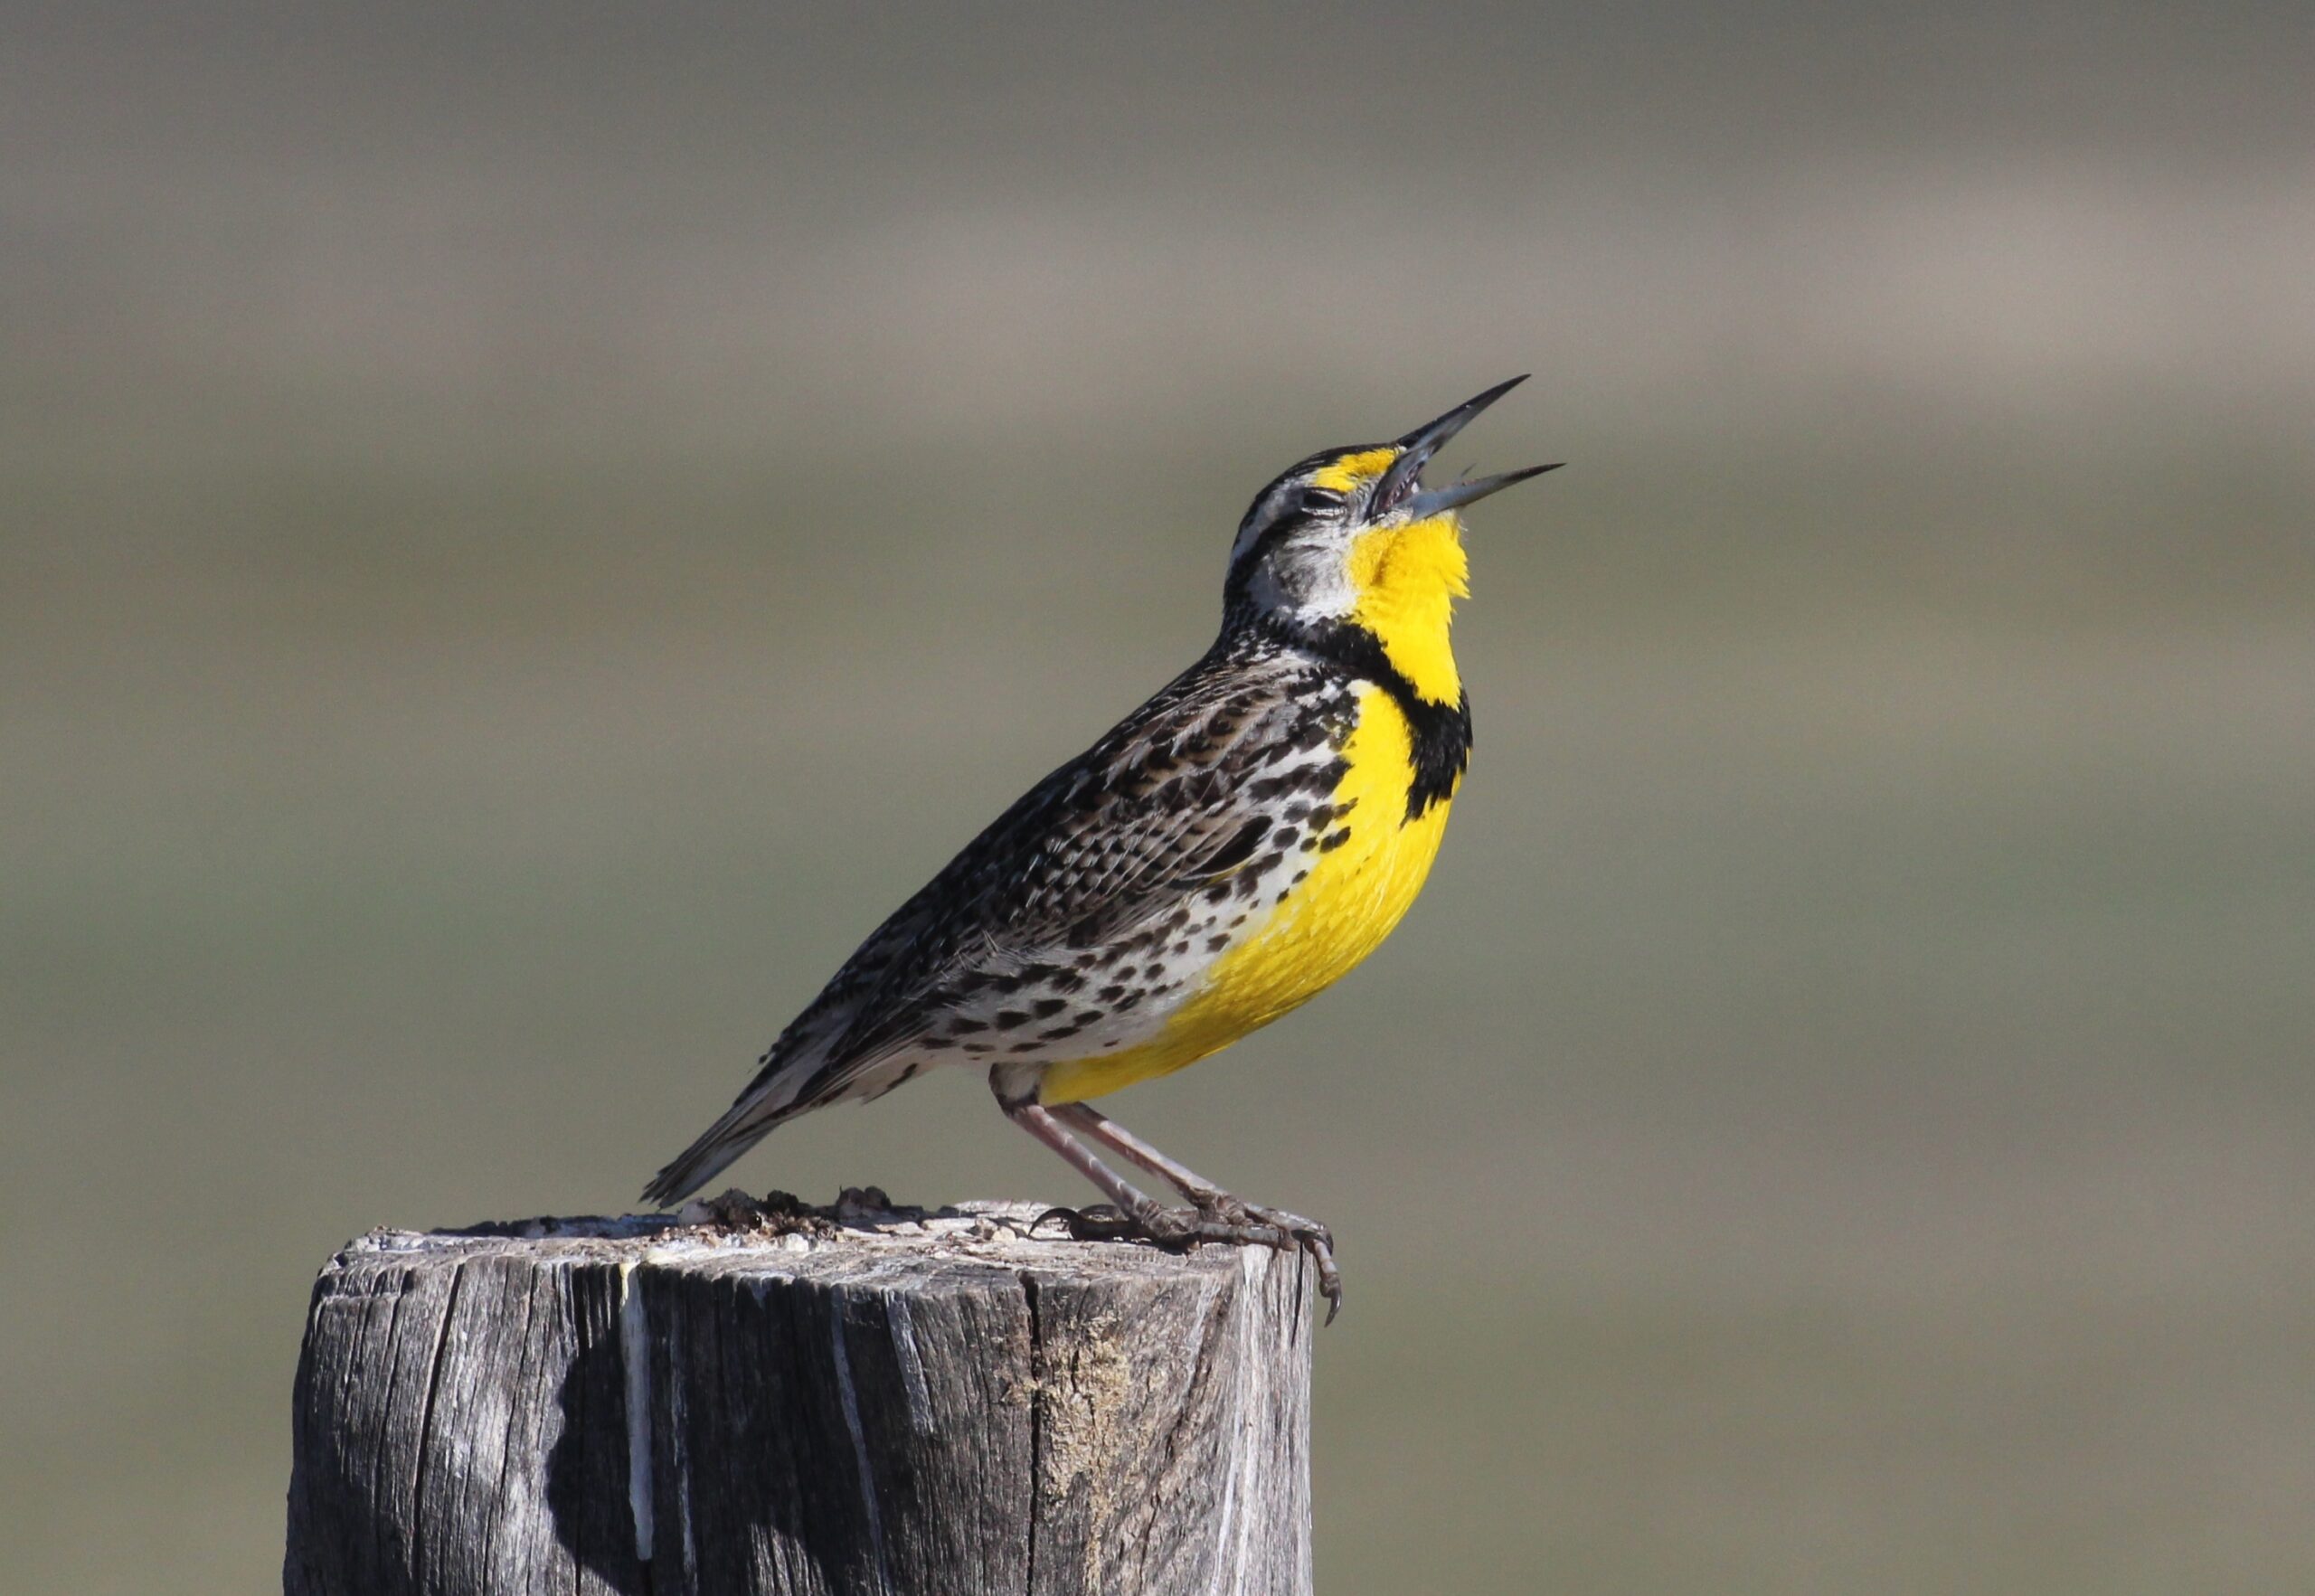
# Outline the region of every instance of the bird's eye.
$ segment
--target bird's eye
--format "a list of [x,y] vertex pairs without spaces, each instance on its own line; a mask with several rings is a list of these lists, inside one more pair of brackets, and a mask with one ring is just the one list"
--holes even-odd
[[1342,508],[1346,502],[1345,496],[1338,491],[1319,487],[1308,487],[1303,490],[1299,501],[1299,507],[1302,512],[1312,515],[1320,515]]

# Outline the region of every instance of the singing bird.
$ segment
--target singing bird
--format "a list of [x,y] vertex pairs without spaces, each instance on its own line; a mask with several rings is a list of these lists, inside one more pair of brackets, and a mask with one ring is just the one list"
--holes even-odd
[[[1470,709],[1449,641],[1452,608],[1469,591],[1460,510],[1550,466],[1427,487],[1422,475],[1440,448],[1523,378],[1513,378],[1390,443],[1328,449],[1295,464],[1260,492],[1239,525],[1227,568],[1222,629],[1204,656],[1082,752],[1033,787],[872,934],[761,1057],[758,1072],[728,1110],[647,1185],[647,1201],[676,1203],[787,1119],[840,1100],[874,1099],[940,1063],[983,1065],[1003,1112],[1091,1181],[1116,1211],[1069,1215],[1075,1234],[1136,1235],[1168,1246],[1224,1242],[1307,1250],[1334,1315],[1342,1292],[1329,1230],[1314,1220],[1238,1199],[1092,1109],[1091,1100],[1203,1059],[1311,999],[1370,954],[1408,910],[1431,868],[1471,748]],[[1117,1173],[1105,1152],[1176,1186],[1188,1206],[1163,1205]]]

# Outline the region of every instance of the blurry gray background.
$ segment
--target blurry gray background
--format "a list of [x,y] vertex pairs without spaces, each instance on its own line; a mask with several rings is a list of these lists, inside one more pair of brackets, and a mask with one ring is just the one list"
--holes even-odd
[[[1318,1574],[1327,1591],[2271,1591],[2315,1586],[2315,13],[2257,8],[1726,6],[1258,8],[10,7],[0,69],[0,1581],[26,1592],[250,1591],[277,1578],[291,1374],[312,1270],[362,1229],[619,1207],[742,1083],[758,1050],[870,927],[1009,799],[1204,647],[1234,520],[1260,483],[1313,448],[1394,434],[1505,375],[1536,372],[1446,463],[1571,465],[1475,514],[1476,592],[1459,631],[1480,741],[1442,864],[1396,940],[1335,994],[1224,1057],[1117,1100],[1121,1116],[1203,1170],[1337,1223],[1351,1295],[1319,1348]],[[960,1072],[785,1130],[732,1173],[819,1197],[871,1180],[908,1199],[1087,1196]]]

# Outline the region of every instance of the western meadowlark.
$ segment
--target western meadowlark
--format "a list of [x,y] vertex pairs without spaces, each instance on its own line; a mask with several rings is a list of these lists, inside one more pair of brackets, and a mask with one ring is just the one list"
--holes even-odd
[[[1325,450],[1293,466],[1260,492],[1240,524],[1229,561],[1222,630],[1205,656],[1092,745],[1029,790],[871,935],[762,1056],[759,1072],[726,1113],[649,1183],[647,1201],[679,1201],[786,1119],[839,1100],[874,1099],[937,1063],[983,1063],[1003,1111],[1098,1186],[1118,1212],[1068,1215],[1077,1234],[1135,1234],[1169,1246],[1216,1242],[1307,1249],[1334,1312],[1341,1291],[1328,1227],[1299,1215],[1241,1201],[1094,1110],[1086,1100],[1192,1063],[1281,1016],[1337,980],[1381,943],[1415,898],[1432,862],[1472,744],[1469,704],[1449,643],[1451,605],[1469,590],[1458,510],[1551,466],[1426,487],[1421,475],[1438,449],[1522,378],[1513,378],[1391,443]],[[1161,1205],[1096,1157],[1095,1145],[1173,1184],[1190,1206]]]

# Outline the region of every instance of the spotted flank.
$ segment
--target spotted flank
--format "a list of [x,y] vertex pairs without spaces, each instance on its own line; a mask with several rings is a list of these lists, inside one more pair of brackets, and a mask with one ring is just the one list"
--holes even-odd
[[[873,934],[766,1053],[755,1081],[709,1136],[735,1153],[781,1119],[840,1100],[875,1098],[936,1063],[984,1064],[1028,1097],[1051,1066],[1081,1082],[1105,1060],[1134,1056],[1162,1036],[1232,948],[1252,943],[1346,835],[1356,802],[1347,752],[1361,722],[1362,685],[1331,662],[1310,657],[1253,628],[1226,632],[1209,654],[1084,753],[1038,783]],[[714,1165],[678,1176],[704,1182]]]
[[[1435,855],[1472,748],[1469,707],[1449,642],[1453,605],[1469,588],[1460,508],[1545,467],[1428,488],[1421,474],[1437,448],[1510,387],[1507,382],[1392,443],[1321,451],[1271,481],[1244,515],[1230,554],[1221,632],[1202,657],[1085,751],[1032,788],[875,930],[761,1057],[758,1072],[725,1114],[650,1183],[646,1197],[670,1203],[694,1190],[782,1121],[837,1100],[874,1099],[937,1064],[982,1068],[1006,1112],[1070,1158],[1149,1235],[1279,1242],[1311,1249],[1330,1299],[1338,1293],[1324,1226],[1233,1200],[1085,1107],[1086,1100],[1204,1058],[1305,1003],[1372,953],[1415,900]],[[1191,1199],[1193,1211],[1162,1210],[1087,1150],[1096,1145],[1162,1176]]]

